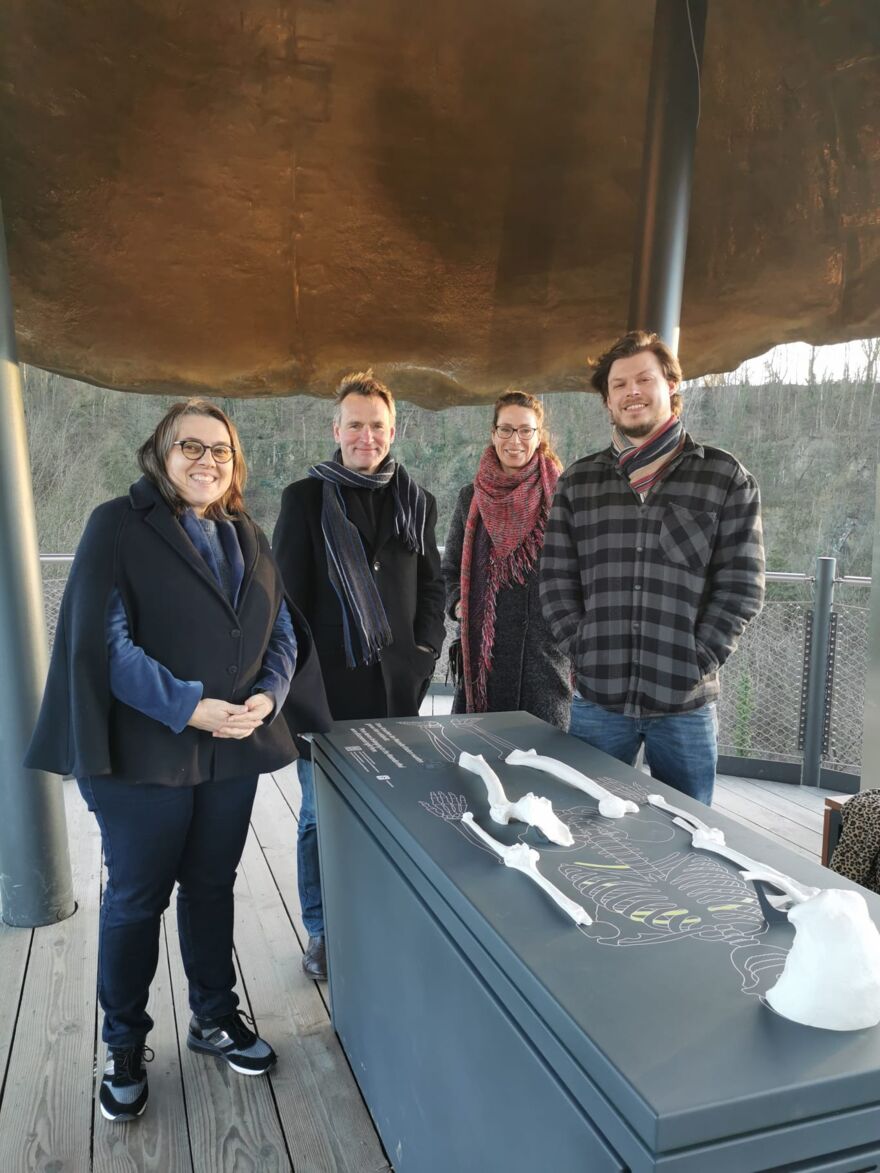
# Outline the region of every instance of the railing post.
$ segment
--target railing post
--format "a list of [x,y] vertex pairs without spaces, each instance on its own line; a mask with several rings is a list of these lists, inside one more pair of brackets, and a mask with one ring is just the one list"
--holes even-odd
[[878,466],[875,504],[872,578],[869,610],[868,657],[864,709],[864,724],[862,754],[860,790],[880,789],[880,468]]
[[820,556],[817,560],[812,616],[812,635],[809,656],[801,784],[818,787],[820,782],[824,727],[827,705],[830,699],[827,695],[828,675],[828,654],[836,565],[836,558]]
[[0,916],[6,924],[25,927],[51,923],[71,915],[74,905],[62,789],[56,776],[23,768],[23,757],[36,719],[45,677],[47,654],[42,592],[29,457],[26,436],[20,372],[16,357],[14,326],[2,213],[0,208],[0,669]]

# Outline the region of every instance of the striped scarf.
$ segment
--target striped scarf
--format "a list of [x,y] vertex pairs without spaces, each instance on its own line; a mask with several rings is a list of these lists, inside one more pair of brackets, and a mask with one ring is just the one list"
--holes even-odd
[[[510,472],[502,470],[494,449],[490,444],[481,458],[474,484],[474,492],[464,530],[461,565],[461,628],[462,670],[467,712],[486,712],[488,677],[492,667],[498,592],[514,584],[523,584],[536,565],[544,540],[544,532],[554,491],[560,471],[544,453],[537,453],[523,469]],[[473,666],[469,635],[471,579],[475,572],[485,579],[485,603],[477,665]],[[474,538],[481,520],[491,542],[488,567],[473,565]]]
[[642,443],[636,444],[615,427],[612,434],[612,446],[615,452],[619,469],[626,475],[632,488],[644,502],[653,487],[661,478],[670,462],[683,450],[686,435],[680,418],[673,416]]
[[410,477],[402,465],[389,456],[375,474],[364,474],[344,467],[338,448],[331,461],[323,462],[309,468],[308,475],[323,482],[321,525],[326,548],[329,578],[341,605],[346,661],[349,667],[377,662],[382,648],[391,645],[392,636],[384,606],[372,575],[360,533],[347,516],[342,490],[346,487],[376,491],[390,486],[393,497],[395,533],[407,548],[415,553],[424,554],[424,533],[427,511],[426,494]]

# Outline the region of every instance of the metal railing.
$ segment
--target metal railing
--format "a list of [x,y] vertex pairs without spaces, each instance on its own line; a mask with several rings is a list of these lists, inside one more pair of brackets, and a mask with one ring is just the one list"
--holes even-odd
[[[809,695],[810,637],[814,611],[816,576],[789,572],[767,572],[767,598],[762,612],[747,628],[736,651],[721,671],[722,693],[718,704],[721,771],[798,781],[803,764],[807,700]],[[861,765],[865,691],[867,674],[870,577],[834,578],[835,597],[829,600],[831,636],[824,660],[828,682],[823,690],[824,707],[820,758],[824,784],[842,780],[846,788],[856,789]],[[54,636],[58,611],[72,555],[41,555],[46,620],[50,643]],[[442,685],[446,670],[445,648],[434,681]]]

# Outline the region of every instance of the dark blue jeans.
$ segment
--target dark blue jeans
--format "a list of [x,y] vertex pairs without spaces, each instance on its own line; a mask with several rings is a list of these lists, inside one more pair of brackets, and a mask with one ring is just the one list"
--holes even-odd
[[189,985],[190,1008],[199,1017],[212,1018],[233,1012],[238,1005],[232,956],[234,915],[233,888],[237,867],[243,851],[256,790],[257,776],[205,783],[189,788],[126,783],[94,777],[79,780],[80,791],[99,824],[108,879],[102,900],[99,927],[98,996],[105,1015],[102,1036],[108,1046],[125,1047],[141,1044],[154,1023],[146,1010],[150,985],[158,965],[161,917],[178,882],[177,911],[181,954]]
[[712,799],[717,761],[717,717],[715,703],[709,703],[689,712],[664,716],[637,718],[610,711],[585,700],[576,692],[572,698],[570,733],[591,745],[630,765],[635,763],[641,743],[645,744],[645,760],[654,778],[709,806]]
[[320,878],[313,769],[311,761],[299,758],[296,764],[302,794],[297,837],[297,870],[298,888],[304,927],[310,936],[324,936],[324,922]]

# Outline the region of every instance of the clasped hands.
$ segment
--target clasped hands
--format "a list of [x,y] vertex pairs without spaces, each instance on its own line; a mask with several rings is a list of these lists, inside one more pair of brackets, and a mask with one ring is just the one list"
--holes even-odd
[[211,732],[214,737],[241,739],[248,737],[273,712],[274,701],[265,693],[256,693],[246,699],[243,705],[212,698],[204,698],[200,700],[187,724],[203,731]]

